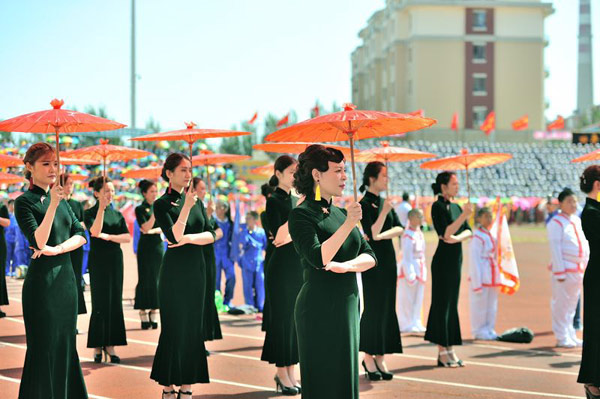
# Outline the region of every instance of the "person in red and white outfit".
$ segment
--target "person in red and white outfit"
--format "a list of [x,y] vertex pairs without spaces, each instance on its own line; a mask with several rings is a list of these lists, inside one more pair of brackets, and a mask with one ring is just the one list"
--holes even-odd
[[581,226],[581,219],[576,215],[577,209],[577,198],[574,192],[567,188],[562,191],[558,196],[560,211],[547,225],[547,229],[552,259],[551,267],[552,275],[552,297],[551,301],[552,321],[552,327],[559,347],[572,347],[581,346],[582,342],[577,336],[572,322],[576,309],[581,290],[584,272],[589,258],[589,245],[586,239]]
[[475,221],[480,225],[473,233],[473,238],[470,244],[470,312],[472,333],[475,339],[488,340],[495,340],[497,336],[495,328],[500,280],[499,268],[497,262],[497,243],[489,230],[493,223],[493,217],[490,209],[485,207],[478,210]]
[[421,310],[423,301],[425,284],[427,277],[427,273],[425,253],[425,242],[421,227],[423,219],[423,215],[420,209],[413,209],[408,212],[408,227],[405,231],[402,240],[403,254],[399,269],[399,275],[397,313],[401,332],[425,332],[426,330],[422,323],[421,316]]

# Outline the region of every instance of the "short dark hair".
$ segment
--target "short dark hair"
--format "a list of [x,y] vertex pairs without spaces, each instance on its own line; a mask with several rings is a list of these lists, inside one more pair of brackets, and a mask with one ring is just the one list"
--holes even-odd
[[410,198],[409,194],[406,192],[405,191],[402,195],[403,202],[404,201],[408,201]]
[[139,187],[142,194],[145,194],[152,186],[156,186],[156,183],[146,179],[142,179],[138,184],[138,188]]
[[359,192],[365,192],[366,188],[370,186],[370,178],[377,179],[381,171],[385,166],[385,164],[379,161],[374,161],[368,163],[365,168],[363,174],[363,178],[361,186],[359,188]]
[[328,162],[341,163],[344,159],[344,155],[340,150],[317,144],[309,146],[298,158],[299,164],[294,176],[294,180],[293,185],[298,193],[302,195],[309,196],[314,194],[314,181],[311,170],[316,169],[321,172],[326,172],[329,168]]
[[593,188],[595,181],[600,181],[600,165],[592,165],[587,167],[584,171],[580,177],[580,187],[581,191],[587,194],[591,192]]
[[246,217],[250,216],[256,220],[260,219],[259,218],[259,216],[257,212],[253,210],[247,212]]
[[277,187],[279,185],[279,181],[276,175],[275,176],[275,171],[278,171],[282,173],[286,169],[290,166],[299,162],[294,158],[288,155],[280,155],[276,160],[274,164],[274,173],[269,180],[268,184],[273,187]]
[[166,159],[162,168],[161,177],[167,182],[169,182],[169,178],[167,176],[166,171],[170,171],[173,172],[181,163],[184,160],[190,161],[190,158],[186,155],[182,153],[171,153]]
[[431,186],[435,196],[442,193],[441,185],[447,185],[451,179],[451,177],[456,175],[456,173],[449,171],[446,171],[439,173],[436,178],[436,181]]

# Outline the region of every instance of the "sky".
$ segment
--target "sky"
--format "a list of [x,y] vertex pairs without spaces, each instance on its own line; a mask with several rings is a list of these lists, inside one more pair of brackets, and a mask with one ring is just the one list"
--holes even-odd
[[[351,53],[361,42],[357,35],[372,14],[385,6],[385,0],[314,0],[292,1],[270,0],[224,0],[214,1],[182,0],[138,0],[136,5],[137,65],[137,126],[142,128],[151,117],[159,122],[163,130],[184,128],[183,121],[195,121],[200,127],[225,128],[248,119],[258,110],[259,119],[270,112],[283,117],[291,108],[297,111],[299,120],[307,119],[317,99],[328,108],[335,101],[339,104],[351,101]],[[48,108],[53,97],[65,99],[66,108],[84,109],[88,105],[105,107],[110,118],[130,125],[130,0],[124,0],[22,0],[18,1],[0,0],[0,15],[4,15],[0,39],[0,119]],[[545,84],[545,95],[550,104],[545,116],[552,120],[557,114],[570,115],[576,106],[578,0],[558,0],[553,2],[556,12],[546,19],[546,34],[550,43],[545,52],[545,62],[550,74]],[[600,1],[592,0],[595,72],[594,103],[600,103]]]

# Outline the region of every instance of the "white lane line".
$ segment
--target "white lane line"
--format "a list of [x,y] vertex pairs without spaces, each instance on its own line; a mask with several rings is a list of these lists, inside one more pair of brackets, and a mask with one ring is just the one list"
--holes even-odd
[[[568,375],[576,376],[579,374],[575,372],[570,372],[561,370],[545,369],[525,367],[519,366],[513,366],[500,364],[479,362],[469,360],[464,363],[471,365],[488,367],[492,367],[508,369],[535,372],[542,372],[546,373]],[[404,354],[394,354],[394,356],[424,360],[435,361],[437,360],[437,358],[424,356]]]
[[[234,386],[248,388],[260,391],[267,391],[274,392],[275,388],[253,385],[218,379],[211,378],[210,382],[220,383],[221,384]],[[105,365],[138,371],[141,371],[149,373],[151,372],[151,368],[121,364],[103,363]],[[26,350],[26,346],[0,341],[0,345]],[[129,341],[150,346],[157,346],[157,344],[150,342],[130,339]],[[240,355],[222,354],[229,357],[242,358],[251,358]],[[93,358],[80,357],[80,361],[93,362]],[[95,397],[102,399],[99,395]],[[261,360],[256,358],[251,360]]]
[[548,350],[524,349],[517,348],[506,346],[498,345],[482,344],[476,343],[472,343],[467,346],[483,347],[482,348],[498,349],[505,351],[511,351],[527,353],[532,353],[540,355],[549,355],[560,356],[581,358],[581,354],[570,353],[560,352],[556,352]]
[[556,398],[577,399],[585,399],[585,396],[563,395],[565,394],[548,393],[532,391],[528,391],[497,387],[467,384],[425,379],[413,377],[397,376],[395,374],[394,379],[416,382],[420,382],[430,384],[434,384],[457,387],[500,392],[539,396]]

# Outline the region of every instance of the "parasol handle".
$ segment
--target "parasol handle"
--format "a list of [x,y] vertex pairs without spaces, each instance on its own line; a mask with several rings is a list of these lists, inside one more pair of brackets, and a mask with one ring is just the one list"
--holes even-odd
[[188,188],[188,191],[191,191],[193,184],[193,163],[192,159],[193,155],[193,141],[188,141],[189,147],[190,159],[190,163],[192,178],[190,182],[190,184]]
[[57,126],[55,126],[55,131],[56,147],[55,151],[56,149],[57,166],[59,174],[59,185],[62,185],[61,182],[60,178],[61,174],[61,167],[59,149],[59,127]]
[[211,182],[210,169],[210,165],[206,165],[207,177],[207,191],[209,198],[209,202],[211,198]]
[[354,201],[358,203],[356,176],[355,164],[354,149],[354,141],[353,136],[354,132],[348,132],[349,140],[350,144],[351,162],[352,171],[353,183],[353,189]]
[[469,169],[467,165],[466,168],[466,180],[468,196],[468,201],[466,202],[470,204],[470,193],[469,176]]

